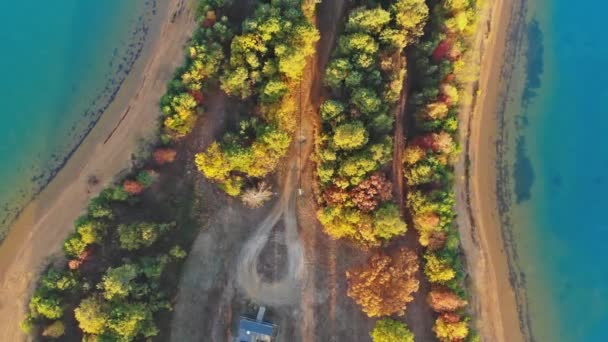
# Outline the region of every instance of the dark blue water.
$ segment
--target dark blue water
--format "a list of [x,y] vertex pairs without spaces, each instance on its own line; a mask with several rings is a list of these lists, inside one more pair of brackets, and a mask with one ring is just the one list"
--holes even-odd
[[532,331],[537,341],[593,342],[608,341],[605,330],[608,326],[608,222],[608,120],[608,70],[605,66],[608,53],[606,29],[608,2],[597,0],[578,2],[563,0],[537,0],[528,4],[526,39],[522,43],[526,49],[525,58],[519,61],[519,79],[517,70],[510,96],[515,99],[509,106],[507,112],[510,116],[509,137],[512,185],[511,212],[512,227],[519,257],[518,265],[523,272],[527,293]]
[[101,114],[99,110],[106,106],[121,77],[121,70],[128,63],[124,60],[136,50],[136,45],[128,45],[143,37],[141,29],[144,10],[150,6],[149,1],[106,0],[102,1],[63,0],[50,3],[31,1],[0,1],[0,196],[0,237],[14,216],[50,178],[66,157]]

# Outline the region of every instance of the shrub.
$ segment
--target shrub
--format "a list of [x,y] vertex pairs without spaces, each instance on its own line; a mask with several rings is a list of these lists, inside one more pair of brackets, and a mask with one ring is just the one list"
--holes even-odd
[[63,322],[61,321],[55,321],[49,325],[43,330],[42,334],[43,336],[55,339],[60,337],[64,335],[65,331],[65,326]]
[[156,180],[158,178],[158,174],[155,171],[151,170],[143,170],[138,173],[136,178],[138,182],[146,188],[151,186]]
[[177,259],[183,259],[187,256],[187,252],[184,250],[178,245],[175,245],[169,252],[169,254],[173,257]]
[[21,321],[19,325],[21,330],[26,334],[31,334],[36,326],[36,322],[34,318],[29,314],[28,314],[25,319]]

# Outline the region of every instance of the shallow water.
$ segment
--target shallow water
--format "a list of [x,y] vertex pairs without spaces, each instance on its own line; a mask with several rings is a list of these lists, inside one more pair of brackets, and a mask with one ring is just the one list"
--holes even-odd
[[604,328],[608,326],[608,253],[604,242],[608,240],[608,223],[604,215],[608,210],[608,133],[608,108],[603,101],[608,95],[608,72],[604,67],[608,50],[604,31],[605,15],[608,3],[600,0],[589,0],[583,4],[564,0],[534,0],[526,4],[527,14],[522,43],[523,58],[517,60],[508,97],[505,132],[507,149],[503,156],[508,172],[506,200],[509,205],[508,217],[514,243],[519,280],[525,288],[532,333],[536,341],[594,342],[606,340]]
[[97,1],[64,0],[51,3],[27,1],[0,1],[0,39],[2,52],[0,56],[0,153],[0,236],[2,236],[17,212],[49,181],[71,151],[78,145],[111,100],[138,54],[147,34],[147,14],[155,12],[156,0],[138,1],[110,0]]

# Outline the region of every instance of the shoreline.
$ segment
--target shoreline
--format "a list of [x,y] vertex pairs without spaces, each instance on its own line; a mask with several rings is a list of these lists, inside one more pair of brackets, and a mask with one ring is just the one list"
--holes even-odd
[[[105,111],[52,179],[44,188],[20,213],[0,247],[0,314],[4,319],[1,324],[0,340],[17,341],[25,339],[18,326],[27,308],[27,301],[38,274],[54,254],[61,250],[61,243],[73,229],[72,224],[86,205],[90,197],[95,195],[119,173],[130,168],[132,163],[132,155],[138,147],[138,139],[147,138],[156,132],[159,113],[158,102],[175,70],[183,61],[183,47],[191,35],[195,26],[194,17],[189,8],[186,0],[157,0],[157,16],[151,19],[149,42],[145,43],[141,54]],[[89,185],[87,179],[94,175],[99,181],[98,185]]]
[[[83,131],[71,142],[75,145],[66,151],[63,156],[52,155],[48,162],[52,164],[48,169],[39,172],[31,177],[30,182],[33,182],[33,190],[30,194],[30,198],[24,202],[20,201],[19,195],[14,195],[12,200],[24,204],[10,207],[6,205],[2,208],[4,216],[0,222],[0,245],[8,234],[12,226],[31,202],[35,200],[40,194],[53,180],[83,143],[89,134],[112,105],[124,84],[132,74],[146,47],[149,48],[149,32],[158,26],[157,6],[158,0],[150,0],[147,11],[140,16],[128,41],[128,46],[123,54],[116,55],[116,60],[109,61],[111,65],[117,62],[118,68],[112,73],[108,73],[104,85],[103,91],[99,93],[82,114],[83,119],[93,117],[86,124]],[[28,191],[19,191],[21,195]]]
[[456,193],[458,212],[458,221],[463,248],[466,255],[467,269],[470,275],[468,282],[473,294],[471,304],[482,341],[526,341],[532,338],[527,317],[523,314],[519,294],[520,289],[513,276],[513,261],[503,222],[503,206],[499,193],[500,172],[498,161],[500,138],[500,110],[508,80],[509,59],[514,36],[514,27],[519,21],[516,11],[521,7],[521,0],[494,0],[488,7],[479,24],[482,28],[475,42],[475,59],[480,61],[480,73],[478,81],[471,86],[473,101],[471,107],[461,110],[461,145],[465,153],[456,166]]

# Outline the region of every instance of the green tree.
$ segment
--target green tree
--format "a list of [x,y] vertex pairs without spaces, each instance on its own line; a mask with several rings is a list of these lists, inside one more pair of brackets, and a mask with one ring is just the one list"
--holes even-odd
[[139,222],[141,223],[127,224],[122,224],[117,228],[121,248],[128,250],[135,250],[151,246],[155,242],[157,241],[159,237],[171,228],[171,224],[158,224],[146,222]]
[[97,286],[104,291],[104,298],[111,300],[115,298],[124,298],[132,291],[135,285],[134,280],[139,275],[139,270],[137,266],[133,264],[125,264],[118,267],[108,269],[103,277],[101,283]]
[[386,240],[390,239],[393,237],[404,234],[407,229],[406,223],[401,219],[398,207],[393,203],[385,203],[374,212],[374,232],[377,237]]
[[73,257],[77,257],[86,250],[87,245],[81,238],[80,234],[76,233],[72,233],[64,242],[63,247],[64,251],[68,256]]
[[322,119],[326,121],[333,119],[337,117],[345,111],[345,106],[340,101],[332,100],[327,100],[320,106],[320,112]]
[[346,55],[350,55],[356,52],[360,52],[368,54],[374,54],[379,50],[379,45],[372,36],[364,33],[353,33],[351,34],[344,35],[339,38],[338,43],[340,53]]
[[271,80],[265,84],[263,90],[262,88],[261,101],[264,103],[272,103],[276,102],[282,98],[288,91],[287,84],[279,80]]
[[414,334],[410,331],[406,325],[401,322],[386,318],[377,321],[375,326],[370,335],[371,335],[373,342],[414,342]]
[[455,278],[457,274],[450,264],[448,260],[441,258],[437,255],[432,253],[426,253],[424,257],[426,261],[424,269],[424,272],[430,282],[435,283],[445,283]]
[[391,18],[389,12],[381,8],[369,9],[365,9],[363,6],[352,11],[349,16],[346,26],[347,31],[352,32],[360,32],[379,33],[384,26],[388,24]]
[[50,268],[41,276],[40,283],[42,287],[49,290],[66,291],[74,288],[78,284],[78,280],[74,273],[66,271],[60,271],[53,268]]
[[64,304],[62,298],[55,294],[40,289],[36,291],[29,304],[30,310],[33,314],[37,314],[49,319],[54,320],[61,318],[63,316],[64,308]]
[[145,303],[137,302],[117,302],[112,304],[107,323],[107,327],[111,334],[118,336],[122,340],[132,340],[140,334],[146,337],[151,337],[157,335],[159,331],[154,324],[153,313]]
[[87,245],[97,243],[99,243],[103,237],[104,228],[103,223],[98,221],[90,219],[77,222],[76,231],[80,236],[81,241]]
[[405,34],[407,43],[412,42],[423,34],[423,29],[429,15],[429,11],[424,0],[397,0],[391,7],[391,11],[395,17],[396,24]]
[[113,218],[113,213],[108,200],[100,196],[99,196],[90,200],[88,207],[88,212],[91,217],[96,218]]
[[335,132],[333,136],[333,142],[337,148],[344,150],[350,150],[357,149],[363,146],[367,143],[369,138],[366,129],[361,121],[352,121],[352,122],[340,125],[336,127]]
[[239,68],[231,69],[225,72],[220,79],[221,81],[221,89],[230,95],[238,96],[244,99],[252,95],[252,86],[249,80],[249,74],[246,68],[242,67],[237,67]]
[[330,61],[327,68],[324,80],[326,84],[330,87],[335,88],[339,88],[344,80],[347,78],[352,71],[352,66],[347,58],[338,58]]
[[78,321],[80,329],[86,333],[98,335],[103,333],[109,318],[107,306],[101,298],[97,296],[89,297],[82,300],[79,305],[74,311],[76,320]]
[[371,115],[377,113],[381,108],[381,100],[373,90],[364,88],[362,89],[357,89],[352,93],[351,101],[360,112],[367,115]]

